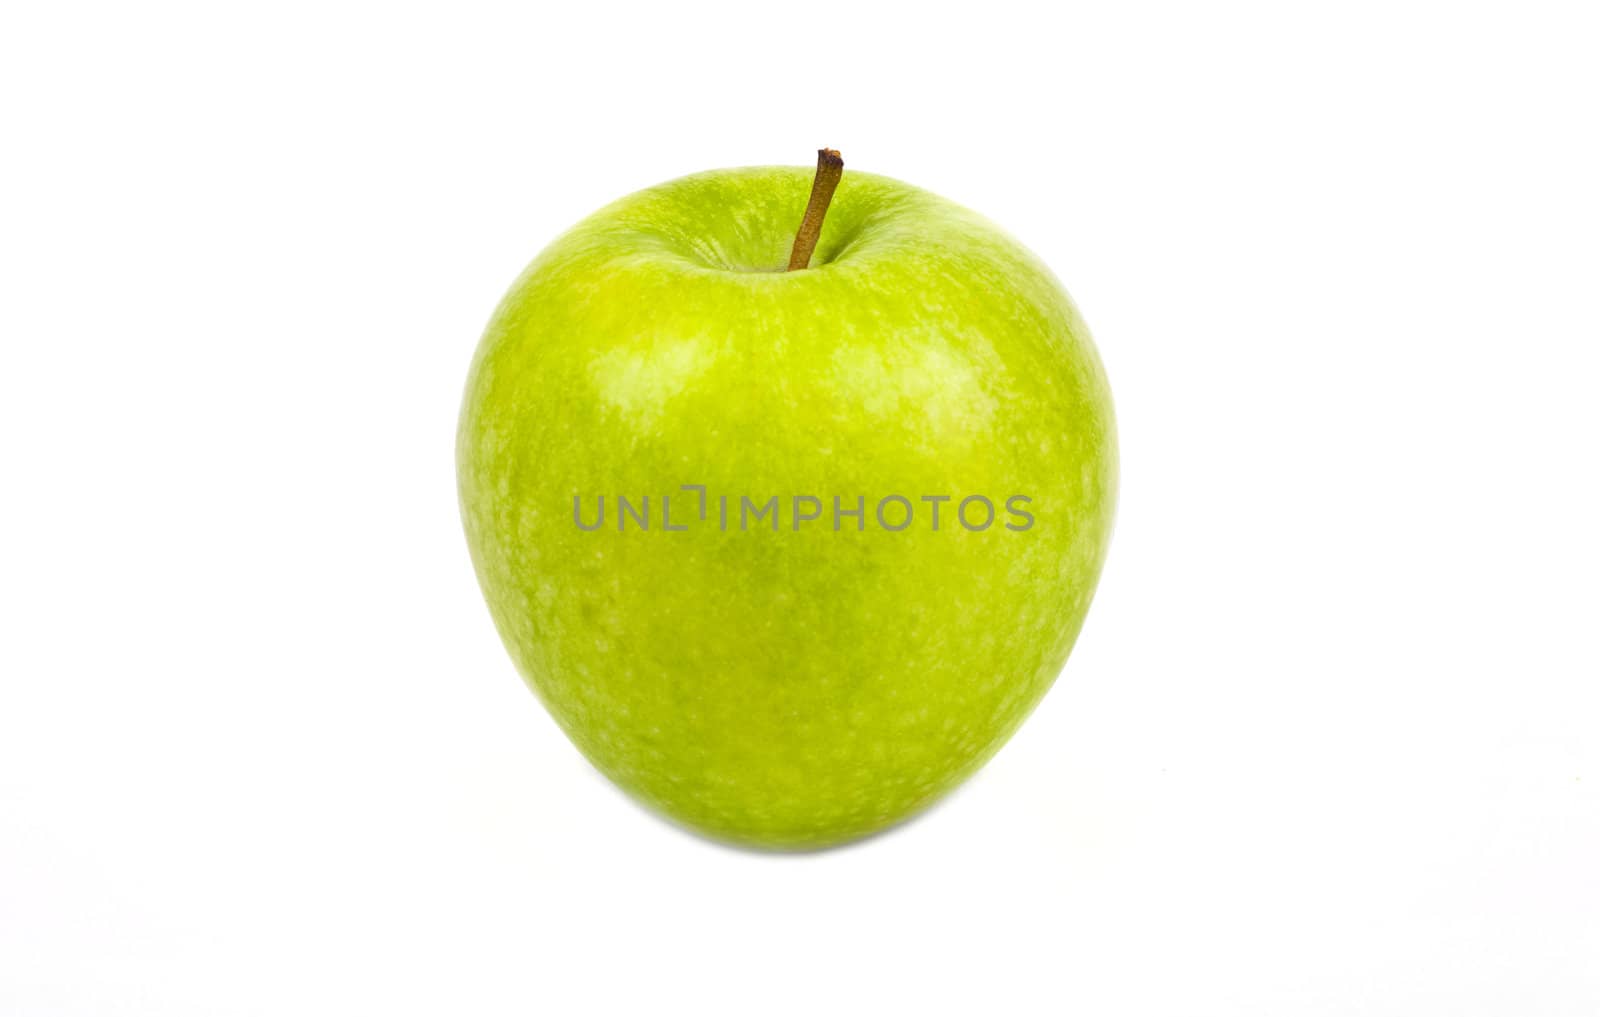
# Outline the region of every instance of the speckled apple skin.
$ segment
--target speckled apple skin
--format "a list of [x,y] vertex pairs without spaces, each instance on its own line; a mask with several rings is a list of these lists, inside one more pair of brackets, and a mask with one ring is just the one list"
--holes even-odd
[[[846,170],[809,270],[781,272],[811,185],[809,168],[752,168],[707,172],[638,192],[594,214],[551,244],[516,281],[489,324],[471,368],[458,434],[459,493],[470,551],[494,621],[519,670],[581,752],[618,786],[673,820],[718,839],[767,848],[815,849],[861,837],[913,816],[977,770],[1015,731],[1060,673],[1088,609],[1111,534],[1117,466],[1111,395],[1091,337],[1062,287],[1035,255],[975,213],[897,180]],[[781,498],[781,527],[718,525],[718,495]],[[952,515],[960,499],[986,495],[998,509],[991,528],[969,532]],[[880,528],[873,508],[890,493],[914,503],[914,525],[897,533]],[[614,496],[651,500],[651,529],[618,531]],[[823,517],[792,529],[791,496],[821,498]],[[606,496],[605,526],[589,533],[574,525],[574,496],[591,526],[598,496]],[[835,494],[847,510],[866,496],[865,531],[831,513]],[[1011,495],[1030,497],[1031,529],[1002,508]],[[924,495],[949,495],[935,532]],[[661,530],[662,495],[686,532]],[[708,520],[700,517],[695,483],[709,489]]]

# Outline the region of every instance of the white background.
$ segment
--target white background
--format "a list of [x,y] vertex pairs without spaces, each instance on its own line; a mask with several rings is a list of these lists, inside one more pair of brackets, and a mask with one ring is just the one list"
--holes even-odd
[[[1591,1015],[1600,1013],[1600,140],[1600,36],[1589,4],[843,4],[707,4],[6,4],[0,35],[0,1014],[1073,1013],[1093,1015]],[[452,455],[457,403],[478,331],[514,274],[565,225],[635,188],[706,167],[811,160],[819,145],[982,210],[1039,252],[1067,283],[1095,331],[1118,398],[1125,470],[1119,525],[1101,592],[1065,676],[1008,749],[943,807],[891,835],[820,856],[766,857],[706,844],[643,813],[586,766],[514,674],[478,594],[457,520]]]

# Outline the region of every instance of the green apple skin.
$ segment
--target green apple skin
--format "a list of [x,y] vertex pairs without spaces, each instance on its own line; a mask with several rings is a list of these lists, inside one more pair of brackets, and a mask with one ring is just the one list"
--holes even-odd
[[[706,172],[647,189],[604,208],[556,240],[519,277],[489,323],[471,368],[458,434],[459,493],[471,555],[494,621],[519,670],[578,748],[613,782],[669,818],[719,840],[772,849],[816,849],[863,837],[914,815],[974,773],[1026,719],[1062,669],[1091,601],[1111,532],[1118,469],[1109,385],[1087,330],[1061,285],[1033,254],[974,212],[893,179],[846,171],[809,269],[782,271],[812,183],[810,169],[752,168]],[[955,518],[959,501],[983,494],[997,509],[990,528],[970,531]],[[897,532],[881,527],[875,507],[893,493],[912,503],[914,524]],[[650,500],[650,529],[618,528],[615,496]],[[779,495],[780,523],[738,524],[741,495],[758,506]],[[823,514],[794,528],[794,495],[819,498]],[[587,526],[604,495],[605,525],[591,533],[575,525],[575,497]],[[833,515],[833,496],[849,511],[865,496],[865,520]],[[719,523],[719,495],[735,506],[726,532]],[[1033,526],[1004,509],[1019,494]],[[682,485],[705,485],[709,512],[699,519],[699,494]],[[941,495],[939,529],[932,529],[929,497]],[[662,529],[662,496],[669,497],[674,528]],[[905,509],[889,502],[885,519],[897,527]],[[968,521],[982,524],[982,503],[971,503]]]

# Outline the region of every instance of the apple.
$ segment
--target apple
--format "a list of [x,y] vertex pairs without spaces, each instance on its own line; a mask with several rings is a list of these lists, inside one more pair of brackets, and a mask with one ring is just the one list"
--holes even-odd
[[896,180],[851,171],[825,149],[817,171],[785,167],[727,169],[693,175],[641,191],[598,211],[552,243],[519,277],[491,319],[471,367],[457,439],[459,495],[470,552],[493,619],[518,669],[569,737],[599,770],[637,799],[678,823],[720,840],[773,849],[815,849],[863,837],[913,816],[973,774],[1014,733],[1060,673],[1090,604],[1112,529],[1117,468],[1112,399],[1085,323],[1052,273],[1018,242],[972,211]]

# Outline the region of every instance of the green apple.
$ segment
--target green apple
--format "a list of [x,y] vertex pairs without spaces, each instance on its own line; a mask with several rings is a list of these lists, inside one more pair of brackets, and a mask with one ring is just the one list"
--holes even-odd
[[552,243],[519,277],[491,320],[471,367],[458,435],[459,492],[470,551],[494,621],[517,667],[567,734],[603,774],[666,817],[716,838],[766,848],[818,848],[862,837],[913,816],[972,774],[1011,736],[1060,673],[1090,604],[1111,533],[1117,470],[1112,404],[1102,366],[1082,320],[1054,275],[1018,242],[972,211],[893,179],[853,172],[805,216],[816,252],[786,272],[813,178],[801,168],[743,168],[701,173],[644,190],[600,210]]

